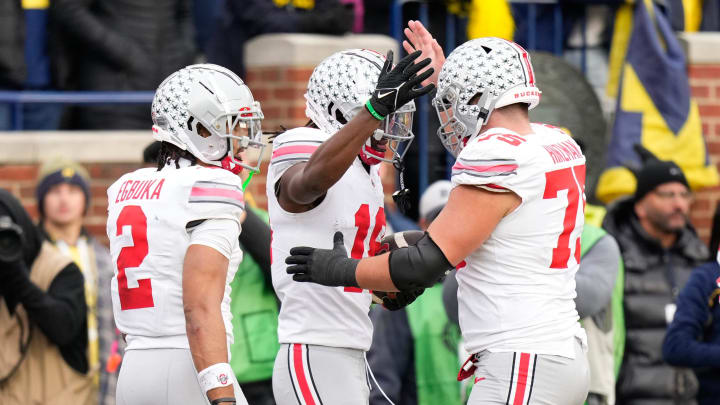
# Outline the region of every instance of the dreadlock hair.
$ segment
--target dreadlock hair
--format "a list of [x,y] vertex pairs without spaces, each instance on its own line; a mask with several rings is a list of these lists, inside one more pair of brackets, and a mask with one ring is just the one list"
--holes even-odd
[[184,158],[190,161],[192,166],[197,163],[197,158],[188,151],[187,150],[183,150],[171,143],[163,141],[160,146],[160,150],[158,154],[157,163],[157,170],[159,171],[172,161],[174,161],[176,168],[180,169],[179,163],[179,159]]

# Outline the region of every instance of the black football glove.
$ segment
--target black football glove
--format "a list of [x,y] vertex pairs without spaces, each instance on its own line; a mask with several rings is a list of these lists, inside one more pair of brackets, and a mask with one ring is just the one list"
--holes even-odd
[[333,240],[334,244],[333,249],[321,249],[309,247],[295,247],[290,250],[290,255],[285,260],[286,264],[291,265],[286,269],[287,273],[293,275],[293,280],[303,282],[312,282],[327,286],[359,287],[356,280],[355,272],[359,261],[348,257],[344,244],[343,234],[339,231],[334,234]]
[[414,63],[417,58],[421,55],[421,51],[414,52],[406,56],[393,68],[393,52],[389,51],[384,65],[381,71],[375,90],[365,106],[374,117],[381,120],[412,100],[428,93],[434,89],[434,83],[423,87],[419,85],[434,73],[434,69],[430,68],[418,75],[419,71],[427,67],[431,62],[430,58]]
[[397,293],[390,293],[377,291],[373,291],[373,295],[374,295],[382,300],[382,306],[391,311],[395,311],[403,308],[409,305],[417,299],[426,289],[423,288],[413,290],[396,292]]

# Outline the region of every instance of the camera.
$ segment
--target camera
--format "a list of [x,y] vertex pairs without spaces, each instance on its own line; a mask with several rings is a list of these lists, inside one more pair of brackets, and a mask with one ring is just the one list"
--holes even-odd
[[13,262],[18,260],[22,257],[23,239],[23,231],[21,227],[14,223],[12,219],[8,216],[0,216],[0,261],[7,262]]

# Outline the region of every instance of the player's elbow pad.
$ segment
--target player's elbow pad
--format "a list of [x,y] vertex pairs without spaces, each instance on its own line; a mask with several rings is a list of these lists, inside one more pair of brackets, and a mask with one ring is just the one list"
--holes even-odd
[[393,283],[400,291],[422,288],[427,288],[432,286],[448,271],[454,268],[449,262],[442,251],[432,239],[426,231],[425,235],[415,244],[407,247],[394,250],[390,253],[389,262],[390,275]]

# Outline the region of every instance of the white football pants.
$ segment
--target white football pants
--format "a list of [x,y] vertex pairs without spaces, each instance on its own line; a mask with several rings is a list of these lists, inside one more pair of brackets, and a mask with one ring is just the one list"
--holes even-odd
[[302,344],[281,344],[274,366],[273,377],[273,391],[277,405],[369,405],[369,388],[366,372],[366,366],[364,354],[362,350]]
[[[196,405],[209,404],[207,397],[202,391],[197,378],[197,372],[194,366],[189,349],[138,349],[125,351],[117,385],[116,396],[117,405]],[[234,381],[235,396],[237,405],[248,405],[238,383]]]

